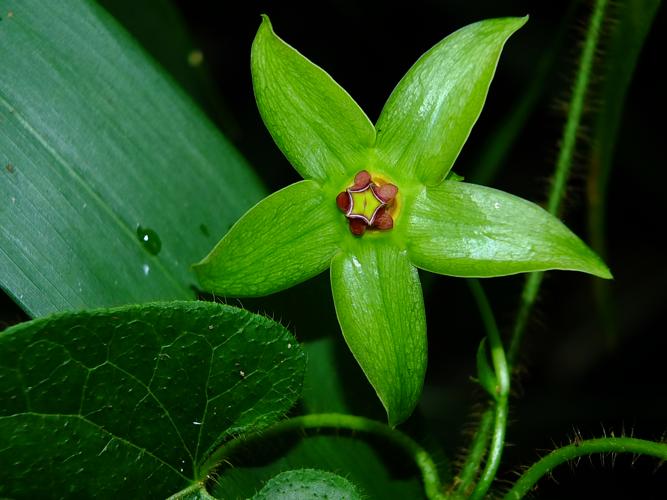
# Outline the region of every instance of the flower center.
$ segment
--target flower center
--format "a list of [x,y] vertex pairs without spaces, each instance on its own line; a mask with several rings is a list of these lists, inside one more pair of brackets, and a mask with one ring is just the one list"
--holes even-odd
[[375,183],[367,171],[363,170],[356,174],[353,185],[337,196],[336,201],[340,210],[344,212],[349,221],[350,229],[353,234],[357,236],[363,235],[367,229],[380,230],[388,230],[393,228],[393,219],[390,212],[394,202],[398,189],[395,185],[388,183]]

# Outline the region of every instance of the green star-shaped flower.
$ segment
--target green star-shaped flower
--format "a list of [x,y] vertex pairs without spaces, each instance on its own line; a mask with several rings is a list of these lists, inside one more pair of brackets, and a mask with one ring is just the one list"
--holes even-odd
[[277,145],[304,179],[267,197],[246,213],[195,270],[203,288],[227,296],[261,296],[285,289],[331,268],[331,283],[337,315],[345,340],[385,407],[392,426],[409,417],[421,393],[427,358],[425,313],[417,268],[445,275],[467,277],[488,277],[551,269],[578,270],[609,279],[610,273],[597,256],[558,220],[533,203],[494,189],[446,179],[481,110],[503,46],[509,36],[526,22],[525,17],[486,20],[464,27],[441,41],[419,59],[395,88],[374,126],[355,102],[330,76],[276,36],[265,16],[253,43],[251,61],[254,89],[260,113]]

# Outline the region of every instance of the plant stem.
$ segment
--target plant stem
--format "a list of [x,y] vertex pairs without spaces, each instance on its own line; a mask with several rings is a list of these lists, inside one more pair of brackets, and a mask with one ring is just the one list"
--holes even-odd
[[478,473],[486,452],[492,429],[493,419],[494,413],[493,408],[488,408],[482,415],[477,430],[470,446],[470,450],[458,478],[454,498],[464,498],[468,496],[472,490]]
[[477,500],[483,498],[495,478],[500,462],[504,446],[504,440],[506,431],[510,382],[510,374],[498,328],[491,308],[485,293],[478,280],[468,280],[471,290],[477,302],[486,331],[497,381],[492,437],[488,455],[484,469],[475,489],[470,496],[470,500]]
[[[564,127],[559,154],[557,159],[553,182],[550,191],[547,204],[547,210],[554,215],[559,215],[566,190],[577,140],[577,133],[581,124],[585,100],[588,89],[600,33],[601,27],[608,1],[604,0],[596,0],[590,20],[576,77],[569,105],[569,113]],[[508,357],[511,366],[515,365],[527,321],[540,288],[543,275],[542,273],[531,273],[527,278],[522,295],[520,308],[512,335]]]
[[284,420],[263,431],[234,439],[217,449],[200,468],[200,475],[204,475],[239,449],[250,443],[267,439],[288,432],[297,430],[330,428],[347,430],[377,435],[393,443],[409,455],[420,470],[427,498],[438,500],[444,499],[441,489],[441,484],[437,468],[429,453],[407,435],[380,422],[357,416],[341,414],[311,414]]
[[205,500],[215,500],[215,497],[211,496],[206,490],[202,482],[197,482],[167,498],[167,500],[186,500],[190,499]]
[[[471,450],[462,469],[454,497],[478,499],[485,495],[494,479],[498,469],[503,449],[507,422],[508,402],[510,383],[509,368],[507,364],[499,331],[491,308],[485,293],[478,280],[468,280],[471,291],[477,303],[489,342],[497,383],[494,405],[483,413],[479,427],[471,445]],[[475,489],[470,493],[475,477],[483,459],[490,438],[491,442],[485,467]]]
[[547,474],[560,464],[578,457],[599,453],[631,453],[651,456],[667,461],[667,444],[633,438],[622,437],[618,438],[611,437],[579,441],[553,451],[541,459],[528,469],[518,480],[504,498],[506,500],[516,500],[521,498],[530,491],[540,478]]

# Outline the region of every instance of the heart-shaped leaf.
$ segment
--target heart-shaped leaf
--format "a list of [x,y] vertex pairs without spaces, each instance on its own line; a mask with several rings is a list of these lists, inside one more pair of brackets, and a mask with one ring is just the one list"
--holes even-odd
[[258,430],[276,421],[292,406],[300,392],[306,358],[289,332],[272,320],[229,306],[199,302],[172,302],[51,316],[12,327],[0,335],[0,459],[0,496],[27,498],[96,497],[164,497],[204,480],[216,462],[212,452],[230,437]]

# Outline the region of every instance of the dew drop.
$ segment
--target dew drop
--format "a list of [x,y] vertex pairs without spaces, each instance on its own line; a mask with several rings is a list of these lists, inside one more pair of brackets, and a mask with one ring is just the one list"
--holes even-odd
[[201,223],[199,227],[200,231],[204,236],[209,237],[210,235],[210,233],[208,228],[205,224]]
[[160,252],[161,248],[161,241],[158,235],[154,230],[140,226],[137,226],[137,236],[143,247],[147,251],[152,255],[156,255]]
[[143,266],[142,268],[144,276],[148,276],[148,275],[150,271],[150,266],[147,264],[143,264]]

